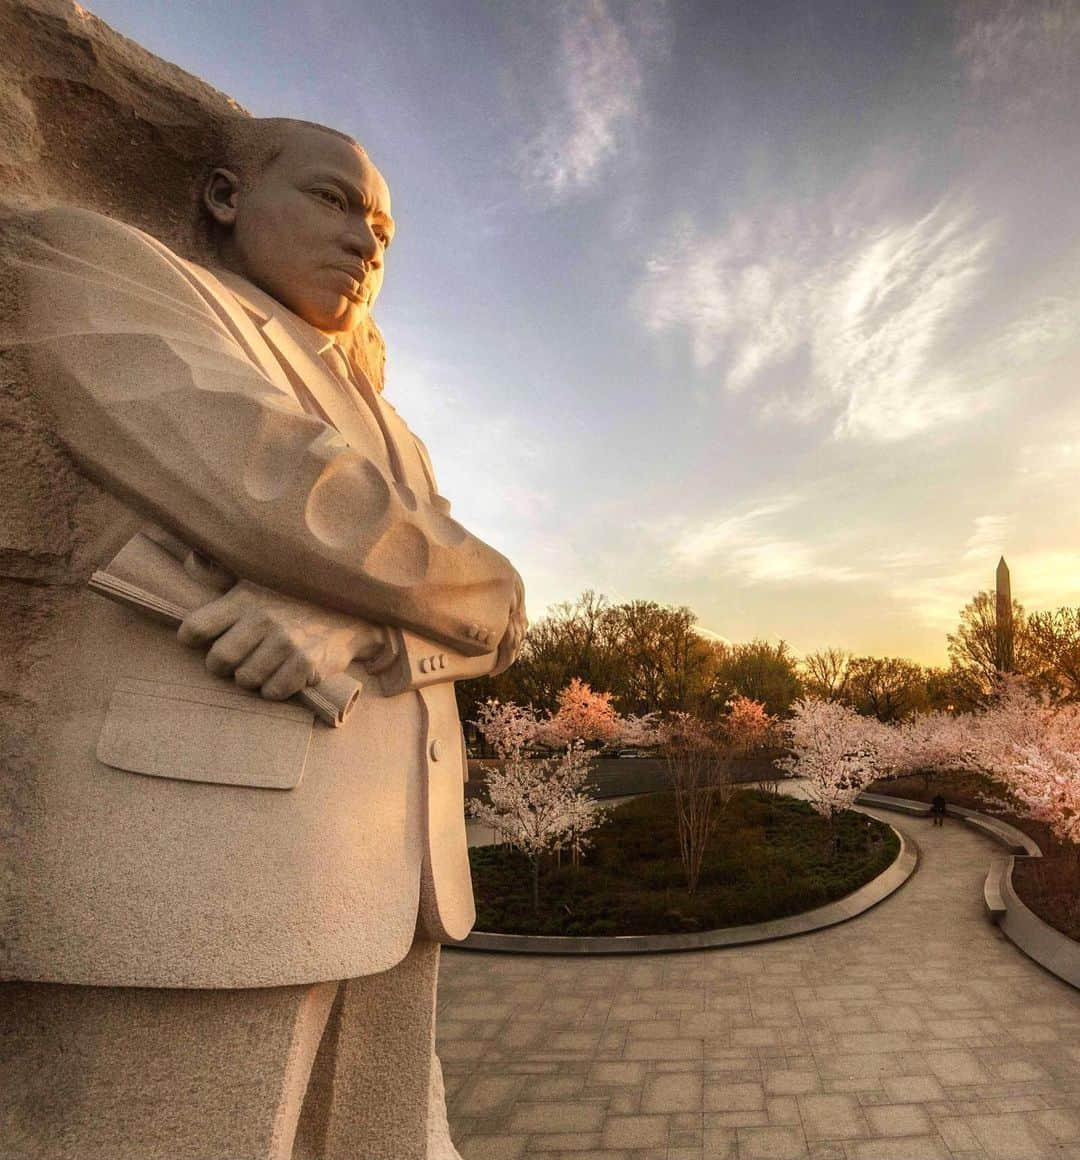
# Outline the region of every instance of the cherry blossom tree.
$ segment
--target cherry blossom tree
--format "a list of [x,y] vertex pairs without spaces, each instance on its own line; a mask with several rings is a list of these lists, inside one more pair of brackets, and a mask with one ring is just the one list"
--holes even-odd
[[545,854],[568,848],[576,865],[590,843],[589,833],[606,819],[607,810],[584,788],[592,760],[580,740],[569,744],[562,752],[541,758],[526,758],[525,747],[536,736],[541,725],[532,709],[489,701],[480,711],[476,723],[502,760],[502,768],[484,767],[488,801],[473,800],[468,806],[471,817],[492,828],[511,846],[521,851],[531,863],[533,907],[538,910],[541,861]]
[[[727,702],[727,713],[719,722],[720,735],[732,758],[747,758],[767,747],[774,747],[781,738],[778,720],[767,712],[764,703],[744,696],[737,696]],[[780,792],[781,771],[773,763],[769,763],[759,782],[760,787],[775,795]]]
[[1012,797],[1021,803],[1030,818],[1047,823],[1055,837],[1080,847],[1080,746],[1074,740],[1068,749],[1046,744],[1018,747],[1014,754],[1014,763],[1005,779],[1005,784]]
[[553,748],[579,741],[598,741],[605,744],[615,740],[619,735],[621,719],[612,702],[612,694],[604,692],[594,692],[587,683],[575,677],[558,695],[557,710],[550,718],[540,724],[537,740]]
[[985,771],[998,782],[1027,816],[1047,824],[1058,839],[1080,845],[1080,706],[1071,703],[1054,706],[1033,692],[1022,678],[1010,677],[1001,682],[989,707],[973,717],[969,760],[972,767]]
[[630,748],[649,749],[660,745],[663,739],[664,731],[659,719],[659,714],[654,712],[638,716],[633,714],[620,718],[617,740],[618,744]]
[[720,723],[721,734],[734,757],[746,757],[769,742],[773,734],[775,719],[769,715],[763,702],[739,695],[727,701],[727,711]]
[[484,737],[501,759],[522,751],[536,739],[541,723],[532,709],[516,705],[512,702],[501,702],[496,699],[490,699],[479,708],[475,723]]
[[804,697],[795,703],[791,719],[786,723],[785,730],[790,753],[778,763],[792,775],[804,780],[808,800],[816,811],[831,822],[835,814],[851,807],[861,791],[882,773],[888,728],[875,719],[862,716],[843,703]]
[[[997,680],[986,708],[957,716],[941,712],[930,712],[890,727],[869,728],[863,742],[875,751],[876,768],[881,775],[898,776],[965,769],[990,775],[1008,800],[990,799],[993,805],[1014,809],[1033,819],[1046,823],[1060,840],[1080,844],[1080,704],[1052,704],[1022,677],[1008,676]],[[830,743],[808,728],[814,752],[800,763],[800,769],[810,769],[816,761],[828,764]],[[823,733],[829,729],[820,709],[813,712],[823,719]],[[842,743],[854,750],[859,747],[846,740]]]
[[932,774],[971,767],[974,740],[970,716],[955,716],[940,710],[915,715],[877,732],[880,762],[883,776],[898,777],[921,774],[928,780]]

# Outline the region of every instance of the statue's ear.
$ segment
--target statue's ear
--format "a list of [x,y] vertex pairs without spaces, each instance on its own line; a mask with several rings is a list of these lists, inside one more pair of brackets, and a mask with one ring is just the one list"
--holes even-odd
[[210,215],[220,226],[231,227],[235,222],[240,185],[239,178],[231,171],[221,168],[216,168],[209,177],[203,190],[203,202]]

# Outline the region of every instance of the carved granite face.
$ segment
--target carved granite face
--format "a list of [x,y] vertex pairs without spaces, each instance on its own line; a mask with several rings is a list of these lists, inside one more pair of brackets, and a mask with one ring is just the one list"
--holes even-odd
[[208,185],[205,198],[210,214],[224,227],[219,252],[223,264],[263,289],[307,322],[327,334],[347,333],[362,324],[382,285],[385,252],[394,231],[388,186],[368,157],[348,141],[317,129],[298,127],[290,132],[280,153],[253,182],[245,186],[229,170],[216,170]]

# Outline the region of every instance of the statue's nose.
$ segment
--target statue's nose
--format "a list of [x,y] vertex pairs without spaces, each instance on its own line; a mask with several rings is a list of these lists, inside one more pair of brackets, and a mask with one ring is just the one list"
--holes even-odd
[[380,246],[372,230],[366,227],[349,229],[343,240],[345,245],[351,253],[355,254],[374,266],[382,265],[379,259]]

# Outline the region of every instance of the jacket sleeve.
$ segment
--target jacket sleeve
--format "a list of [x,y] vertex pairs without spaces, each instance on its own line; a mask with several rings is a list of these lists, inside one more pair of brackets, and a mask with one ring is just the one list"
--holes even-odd
[[498,651],[485,651],[482,655],[466,656],[459,652],[442,648],[428,640],[413,633],[399,630],[391,633],[390,644],[393,657],[383,661],[383,666],[378,674],[381,689],[386,697],[442,683],[475,678],[488,675],[494,670],[498,660]]
[[86,472],[114,494],[242,577],[351,615],[406,629],[470,656],[487,653],[506,629],[516,574],[507,560],[448,516],[447,506],[400,489],[386,467],[351,446],[262,373],[197,290],[174,255],[139,231],[88,211],[61,209],[35,215],[18,258],[24,309],[16,343],[28,349],[33,385],[54,414],[57,432]]
[[[445,649],[417,634],[399,629],[392,632],[389,637],[391,656],[383,659],[378,676],[384,695],[390,696],[442,683],[485,676],[493,672],[499,661],[498,642],[489,631],[478,625],[470,625],[470,632],[488,651],[476,656],[465,655],[452,649]],[[439,492],[429,453],[423,441],[414,434],[413,439],[429,485],[432,504],[445,515],[450,513],[450,504]]]

